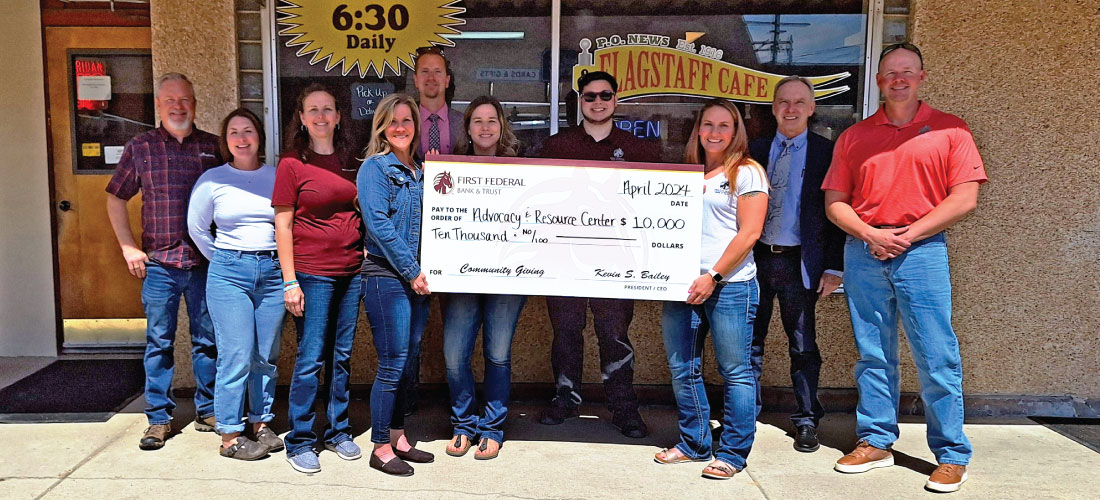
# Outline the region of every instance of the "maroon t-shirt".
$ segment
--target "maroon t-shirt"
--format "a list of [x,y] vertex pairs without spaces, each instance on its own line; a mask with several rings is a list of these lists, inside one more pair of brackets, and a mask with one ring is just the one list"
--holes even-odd
[[358,273],[363,259],[362,244],[361,217],[355,206],[357,169],[343,163],[339,154],[325,155],[308,152],[305,164],[296,153],[283,156],[278,163],[271,206],[291,206],[296,210],[293,225],[294,265],[296,272],[325,276],[348,276]]

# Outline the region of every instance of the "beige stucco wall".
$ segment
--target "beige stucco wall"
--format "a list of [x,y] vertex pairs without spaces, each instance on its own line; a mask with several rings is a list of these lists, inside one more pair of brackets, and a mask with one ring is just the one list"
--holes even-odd
[[193,83],[197,101],[196,124],[199,128],[217,134],[221,119],[238,106],[238,92],[235,13],[235,0],[205,0],[201,2],[153,1],[150,6],[153,66],[154,76],[170,72],[185,73]]
[[[925,91],[930,104],[960,115],[971,124],[992,180],[983,190],[979,210],[950,231],[956,326],[964,354],[965,390],[971,394],[1006,394],[1100,396],[1100,274],[1097,257],[1100,253],[1100,201],[1092,187],[1100,178],[1096,145],[1100,143],[1100,128],[1092,110],[1100,100],[1100,62],[1090,55],[1100,53],[1100,14],[1085,2],[952,2],[944,0],[914,0],[914,39],[924,47],[930,77]],[[843,296],[830,296],[818,303],[819,342],[824,360],[822,387],[851,388],[856,353]],[[548,358],[551,334],[543,299],[531,298],[521,319],[513,349],[513,373],[515,382],[553,382]],[[636,348],[636,383],[668,384],[668,371],[661,342],[659,304],[638,302],[631,334]],[[785,337],[774,318],[766,355],[764,385],[789,386]],[[443,382],[441,325],[436,303],[424,342],[423,382]],[[371,381],[376,363],[367,322],[361,318],[354,352],[353,379],[357,384]],[[284,335],[280,371],[280,383],[288,383],[295,353],[293,326]],[[600,382],[596,342],[589,326],[586,347],[585,381]],[[907,347],[902,343],[903,391],[919,390]],[[232,42],[226,33],[206,30],[207,42],[221,47]],[[154,9],[154,61],[158,56],[157,13]],[[179,370],[179,382],[189,384],[189,369]],[[709,381],[717,382],[709,352]]]
[[0,17],[0,31],[7,39],[20,41],[16,46],[0,51],[0,68],[19,69],[6,71],[0,84],[0,161],[0,215],[0,348],[0,356],[52,356],[56,354],[56,333],[49,188],[42,41],[38,2],[12,2]]
[[992,180],[983,188],[979,210],[951,232],[957,327],[962,344],[968,390],[989,393],[1058,394],[1100,397],[1100,200],[1096,187],[1100,181],[1100,123],[1096,111],[1100,98],[1100,13],[1095,2],[1034,0],[1007,2],[986,1],[914,0],[914,36],[923,50],[929,75],[925,94],[931,104],[962,116],[970,125]]

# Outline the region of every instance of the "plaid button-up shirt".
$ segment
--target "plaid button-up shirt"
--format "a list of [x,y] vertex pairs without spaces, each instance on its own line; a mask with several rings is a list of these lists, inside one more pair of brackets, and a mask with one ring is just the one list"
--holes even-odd
[[180,143],[161,126],[135,137],[127,143],[113,176],[106,189],[107,192],[123,200],[129,200],[140,191],[143,196],[141,216],[142,228],[141,246],[151,260],[167,266],[188,269],[202,263],[202,257],[190,239],[186,221],[189,200],[193,185],[205,170],[222,164],[218,136],[196,129]]

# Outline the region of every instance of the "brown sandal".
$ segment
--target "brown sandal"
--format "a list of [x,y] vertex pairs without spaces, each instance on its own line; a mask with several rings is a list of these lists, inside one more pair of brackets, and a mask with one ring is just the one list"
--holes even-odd
[[502,444],[490,438],[481,438],[478,448],[475,452],[475,460],[488,460],[496,458],[498,455]]
[[721,480],[731,479],[734,475],[740,471],[732,466],[721,460],[715,460],[704,468],[701,475],[705,478]]
[[684,455],[679,449],[675,448],[666,448],[661,450],[654,455],[654,461],[661,464],[673,464],[695,462],[703,462],[711,459],[707,458],[693,459]]
[[446,448],[446,454],[455,457],[461,457],[465,455],[473,445],[469,437],[464,435],[455,435]]

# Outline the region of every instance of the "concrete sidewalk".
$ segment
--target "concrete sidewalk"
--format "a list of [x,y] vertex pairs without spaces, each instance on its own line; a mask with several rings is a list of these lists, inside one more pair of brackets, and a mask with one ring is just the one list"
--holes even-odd
[[[922,486],[935,464],[924,440],[924,423],[902,423],[902,437],[895,447],[896,466],[858,475],[834,473],[831,465],[853,445],[854,416],[831,413],[821,425],[822,448],[809,455],[793,451],[786,416],[763,414],[747,470],[726,482],[699,478],[703,464],[659,465],[652,461],[653,452],[676,443],[675,409],[666,406],[643,409],[652,436],[641,440],[624,439],[608,422],[607,410],[593,405],[584,408],[584,416],[553,428],[537,424],[538,405],[515,404],[506,430],[508,439],[498,459],[486,462],[446,456],[443,451],[450,434],[446,408],[439,403],[422,409],[409,420],[410,435],[421,440],[419,447],[436,454],[436,463],[418,465],[412,478],[391,478],[369,468],[366,458],[346,463],[327,451],[321,454],[322,472],[311,476],[292,471],[281,452],[251,464],[218,456],[218,438],[213,434],[196,432],[190,424],[194,411],[183,401],[175,414],[181,429],[161,451],[140,451],[136,445],[146,425],[140,397],[106,423],[0,425],[0,498],[165,499],[214,498],[250,498],[491,499],[628,498],[704,499],[715,498],[768,499],[933,498]],[[1042,426],[1022,420],[968,423],[967,430],[976,451],[965,487],[948,498],[1009,499],[1100,499],[1100,455]],[[367,402],[358,400],[351,405],[355,432],[364,432],[369,426]],[[369,448],[369,434],[355,437],[365,451]],[[285,421],[276,421],[276,430],[285,431]]]

